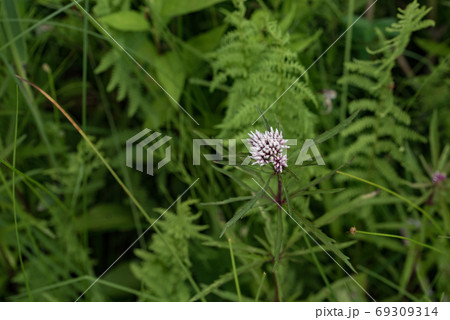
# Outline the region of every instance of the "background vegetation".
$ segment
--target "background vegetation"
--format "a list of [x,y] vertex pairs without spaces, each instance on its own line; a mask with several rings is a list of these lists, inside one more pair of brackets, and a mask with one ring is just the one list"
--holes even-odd
[[[373,0],[261,0],[235,1],[213,0],[78,0],[3,0],[0,9],[0,298],[7,301],[74,301],[119,258],[115,264],[79,299],[89,301],[371,301],[371,296],[378,301],[447,301],[450,288],[449,189],[450,85],[449,1],[378,1],[372,8]],[[283,130],[285,138],[298,139],[315,138],[327,166],[293,166],[301,145],[289,149],[289,169],[282,175],[284,207],[292,219],[268,199],[252,179],[276,191],[275,181],[266,170],[202,161],[201,166],[192,166],[192,138],[245,138],[252,129],[264,130],[264,122]],[[125,141],[145,127],[171,136],[172,161],[151,177],[125,166]],[[15,76],[30,80],[54,99],[79,125],[79,130],[40,92]],[[122,257],[122,253],[193,183],[192,188]],[[253,126],[253,122],[301,75],[289,91]],[[371,295],[367,295],[330,257],[334,258]],[[330,48],[331,44],[367,9],[364,15]],[[188,113],[184,112],[151,78],[157,81]],[[242,157],[246,147],[237,144]]]

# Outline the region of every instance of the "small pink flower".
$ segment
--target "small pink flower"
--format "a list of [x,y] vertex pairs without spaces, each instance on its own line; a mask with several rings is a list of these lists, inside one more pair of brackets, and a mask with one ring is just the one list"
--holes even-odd
[[443,173],[439,171],[436,171],[433,175],[432,180],[434,184],[436,184],[446,180],[447,177],[446,173]]
[[259,164],[262,166],[269,163],[273,163],[275,172],[280,173],[282,172],[283,167],[287,167],[287,156],[283,154],[283,150],[290,147],[286,145],[287,141],[283,139],[282,132],[277,129],[274,131],[272,127],[270,131],[266,131],[262,133],[257,130],[249,134],[250,138],[248,140],[251,146],[250,150],[251,154],[251,158],[256,161],[252,164]]

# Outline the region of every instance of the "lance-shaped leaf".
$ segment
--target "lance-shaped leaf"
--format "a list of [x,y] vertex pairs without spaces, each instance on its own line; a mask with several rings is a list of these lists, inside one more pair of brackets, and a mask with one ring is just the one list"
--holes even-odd
[[260,115],[260,116],[262,119],[266,130],[268,131],[270,130],[270,126],[267,120],[264,115],[264,114],[258,106],[255,106],[255,107],[258,111]]
[[325,175],[321,177],[319,177],[315,179],[311,182],[306,185],[301,187],[295,191],[291,193],[290,197],[294,197],[301,193],[302,193],[308,189],[317,185],[323,181],[328,179],[335,174],[344,167],[349,164],[352,160],[350,160],[350,161],[341,165],[337,168],[329,172]]
[[[326,131],[313,139],[315,144],[319,144],[324,142],[330,139],[339,133],[349,125],[350,125],[352,121],[356,118],[359,112],[359,110],[355,112],[350,116],[341,122],[336,126],[330,130]],[[299,155],[302,149],[298,149],[289,157],[293,158],[297,158]],[[307,163],[303,164],[303,166],[310,165],[316,165],[318,164],[314,160],[314,162],[309,164]]]
[[236,202],[242,201],[249,200],[253,198],[252,196],[244,196],[240,197],[233,197],[225,200],[213,202],[210,202],[200,203],[201,206],[218,205],[224,205]]
[[326,194],[331,194],[340,192],[346,189],[344,188],[336,188],[332,189],[322,189],[303,191],[299,191],[294,194],[291,195],[291,199],[292,198],[299,196],[317,195]]
[[[319,239],[324,245],[327,250],[323,249],[323,251],[331,251],[347,265],[352,271],[357,272],[349,261],[349,257],[345,256],[339,249],[335,244],[335,240],[329,237],[325,234],[306,218],[302,218],[291,209],[291,204],[289,196],[286,188],[283,188],[286,199],[288,213],[290,217],[294,222],[300,226],[303,225],[302,229],[307,232],[309,236],[316,244],[320,245],[316,239]],[[300,223],[295,220],[298,219]],[[295,216],[296,219],[294,219],[294,214]]]
[[340,132],[346,127],[355,119],[359,112],[359,110],[355,112],[352,115],[341,122],[338,125],[331,129],[314,138],[314,142],[318,144],[322,143],[331,138]]
[[257,192],[256,193],[251,200],[247,202],[244,206],[241,207],[233,217],[233,218],[228,221],[225,225],[220,235],[220,237],[222,237],[226,230],[226,229],[230,227],[240,219],[251,209],[256,205],[257,201],[261,199],[264,195],[266,191],[265,190],[270,180],[271,179],[269,179],[264,187]]
[[254,192],[254,189],[244,182],[243,183],[242,179],[233,173],[229,171],[223,169],[216,166],[212,166],[213,169],[229,177],[237,183],[243,188],[252,192]]

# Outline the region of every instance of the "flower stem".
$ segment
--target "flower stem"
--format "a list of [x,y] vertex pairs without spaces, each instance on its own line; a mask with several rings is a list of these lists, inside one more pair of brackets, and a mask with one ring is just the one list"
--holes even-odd
[[277,174],[278,184],[278,191],[276,197],[276,201],[278,205],[277,211],[276,222],[277,224],[276,229],[276,233],[274,249],[274,259],[275,263],[274,267],[274,271],[278,263],[282,244],[282,237],[283,229],[282,214],[281,210],[282,200],[282,182],[279,174]]
[[277,281],[277,272],[276,268],[280,259],[280,253],[282,245],[283,224],[282,217],[281,207],[282,203],[282,183],[279,172],[277,175],[278,185],[278,189],[276,197],[277,207],[276,222],[277,224],[276,229],[276,233],[274,249],[274,261],[275,261],[274,265],[273,272],[275,291],[275,301],[280,301],[279,281]]
[[282,182],[280,178],[280,174],[279,173],[277,174],[278,186],[277,199],[276,199],[278,204],[281,206],[282,204]]

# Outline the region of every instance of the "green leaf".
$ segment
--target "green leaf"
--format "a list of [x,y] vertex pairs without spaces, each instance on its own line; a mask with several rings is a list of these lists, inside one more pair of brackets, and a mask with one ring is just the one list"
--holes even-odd
[[333,128],[323,133],[314,139],[315,143],[319,144],[326,141],[334,136],[340,132],[346,127],[355,119],[359,112],[359,110],[355,112],[350,116]]
[[417,38],[413,41],[420,47],[427,52],[431,53],[431,54],[440,56],[445,57],[449,55],[450,53],[450,47],[446,44],[443,42],[437,42],[431,39],[419,38]]
[[334,175],[340,170],[348,164],[349,163],[344,163],[334,170],[331,171],[324,176],[314,179],[314,180],[305,186],[299,187],[301,188],[293,192],[290,196],[291,197],[293,197],[302,192],[312,187],[317,185],[323,181],[327,180],[328,179],[332,176]]
[[256,203],[265,193],[265,189],[269,183],[270,179],[269,179],[264,187],[258,191],[252,199],[239,209],[237,213],[233,216],[233,218],[228,221],[222,231],[220,235],[221,238],[225,232],[227,228],[231,227],[231,226],[245,215],[248,211],[254,207]]
[[[208,286],[202,289],[202,290],[189,300],[189,302],[197,301],[198,300],[204,297],[210,293],[215,289],[232,280],[233,280],[234,276],[232,272],[229,272],[225,274]],[[236,269],[236,272],[238,275],[257,267],[263,264],[267,260],[258,260],[254,262],[247,264]]]
[[[288,215],[299,227],[303,224],[302,230],[307,232],[310,237],[316,244],[320,245],[316,239],[318,239],[324,244],[325,248],[321,248],[325,251],[327,250],[331,251],[347,265],[352,271],[356,272],[356,271],[350,262],[348,257],[343,254],[335,244],[335,240],[329,237],[325,234],[312,223],[308,219],[301,217],[292,210],[291,207],[288,193],[286,188],[283,189],[286,199],[288,206]],[[300,223],[295,220],[293,215],[293,213],[300,222]]]
[[237,176],[233,173],[231,172],[215,166],[212,166],[213,169],[229,177],[237,183],[243,188],[252,192],[254,192],[254,189],[244,182]]
[[157,69],[157,75],[161,85],[168,93],[174,100],[179,101],[183,90],[186,77],[185,69],[180,57],[173,50],[157,58],[155,65]]
[[[17,6],[19,1],[14,1],[3,1],[3,7],[6,17],[9,18],[4,21],[4,27],[7,34],[10,38],[14,38],[18,36],[22,33],[22,27]],[[14,42],[13,53],[17,53],[21,62],[27,61],[28,57],[28,51],[24,36]]]
[[215,50],[218,45],[223,35],[227,28],[226,24],[221,26],[211,29],[206,32],[198,34],[188,40],[186,43],[197,50],[200,50],[203,54]]
[[444,167],[448,160],[449,153],[450,149],[450,145],[448,144],[446,144],[443,150],[439,159],[438,166],[437,164],[437,169],[441,171],[445,170]]
[[212,205],[216,206],[217,205],[223,205],[235,202],[249,200],[253,198],[252,196],[243,196],[241,197],[234,197],[221,201],[214,202],[200,203],[200,205],[205,206]]
[[311,234],[317,238],[324,244],[326,249],[330,250],[348,266],[352,271],[357,272],[353,266],[349,261],[349,257],[348,257],[342,253],[337,246],[335,240],[329,237],[314,225],[313,223],[306,219],[299,217],[299,215],[295,216],[305,225],[305,229]]
[[128,214],[125,208],[116,204],[100,204],[90,209],[89,214],[80,216],[75,222],[75,229],[79,231],[97,231],[120,230],[126,230],[133,229],[134,225],[132,217]]
[[263,196],[264,192],[263,190],[260,190],[252,199],[239,209],[237,213],[233,216],[233,218],[228,221],[225,225],[220,235],[220,237],[222,237],[226,230],[226,229],[230,227],[236,222],[243,217],[245,213],[247,213],[250,209],[254,207],[257,201]]
[[226,0],[159,0],[157,2],[161,4],[156,6],[160,7],[160,14],[166,17],[170,17],[187,14],[192,12],[199,11],[216,4]]
[[102,17],[98,20],[103,23],[117,30],[124,31],[147,31],[151,28],[149,23],[142,14],[136,11],[129,11],[122,11],[114,13]]
[[358,197],[357,199],[344,203],[333,208],[315,220],[314,223],[317,227],[320,227],[331,223],[343,215],[354,212],[354,214],[358,212],[356,209],[369,206],[380,205],[398,204],[400,200],[395,198],[389,197],[379,197],[368,199]]
[[305,34],[301,34],[295,35],[292,38],[290,48],[297,53],[300,53],[307,49],[311,49],[313,44],[317,42],[321,35],[322,35],[323,31],[322,29],[318,29],[313,35],[309,36]]
[[296,193],[291,195],[291,198],[298,196],[314,195],[327,194],[331,194],[343,191],[346,188],[337,188],[333,189],[320,189],[316,190],[302,191],[296,192]]
[[[292,257],[299,256],[308,255],[312,253],[323,253],[323,251],[321,247],[317,246],[314,246],[310,248],[312,249],[302,249],[289,252],[284,255],[284,257]],[[349,247],[357,243],[357,241],[356,240],[353,240],[349,241],[336,244],[337,249],[344,249]]]
[[[268,252],[265,250],[261,248],[252,246],[245,243],[240,243],[238,242],[233,245],[233,249],[237,254],[240,257],[249,257],[255,258],[255,256],[268,257]],[[223,241],[219,241],[210,239],[208,239],[203,242],[204,245],[212,247],[224,249],[228,249],[228,243]]]
[[255,106],[255,107],[260,115],[261,119],[262,118],[266,131],[270,131],[270,127],[268,122],[264,115],[264,114],[258,106]]

